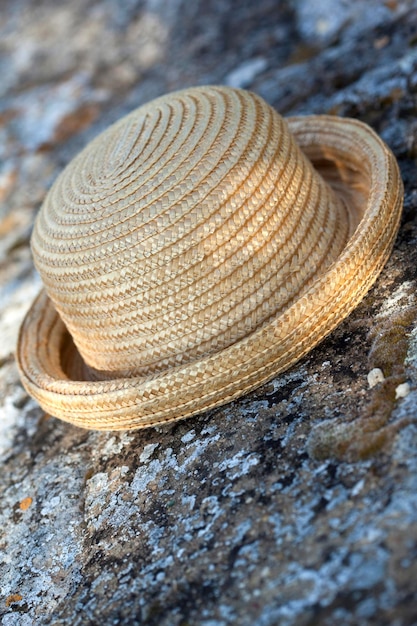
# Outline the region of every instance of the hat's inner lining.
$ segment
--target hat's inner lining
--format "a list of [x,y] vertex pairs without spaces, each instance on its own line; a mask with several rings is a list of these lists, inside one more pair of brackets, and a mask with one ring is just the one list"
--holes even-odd
[[359,170],[356,163],[347,161],[344,155],[338,159],[334,157],[333,151],[326,159],[326,151],[325,147],[314,146],[308,147],[303,147],[303,151],[309,158],[315,168],[330,186],[337,196],[343,203],[347,210],[347,214],[349,222],[349,238],[353,235],[364,214],[367,202],[366,199],[369,192],[370,177],[367,172],[366,163],[363,163],[363,169]]

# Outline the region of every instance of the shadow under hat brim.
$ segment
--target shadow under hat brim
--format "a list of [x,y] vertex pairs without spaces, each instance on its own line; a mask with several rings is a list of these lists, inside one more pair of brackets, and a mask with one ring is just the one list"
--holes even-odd
[[350,238],[341,254],[288,309],[243,339],[216,353],[148,377],[135,377],[101,381],[88,381],[88,371],[65,326],[45,292],[39,294],[23,322],[18,339],[17,360],[24,387],[48,413],[81,427],[103,430],[137,429],[185,418],[224,404],[249,392],[288,368],[314,347],[340,323],[360,301],[375,281],[389,256],[399,227],[403,195],[402,184],[396,160],[382,140],[367,126],[357,121],[329,116],[308,116],[286,119],[298,144],[321,175],[345,204],[349,217]]

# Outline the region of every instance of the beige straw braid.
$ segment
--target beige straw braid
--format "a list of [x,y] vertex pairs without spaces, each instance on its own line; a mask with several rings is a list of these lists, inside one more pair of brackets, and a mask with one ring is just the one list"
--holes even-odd
[[18,357],[23,383],[46,410],[79,426],[103,429],[132,429],[180,419],[223,404],[251,390],[287,368],[305,354],[349,314],[371,286],[389,256],[398,227],[402,201],[402,186],[395,158],[371,129],[355,121],[321,116],[284,120],[258,96],[243,91],[217,87],[203,87],[170,94],[139,108],[103,133],[70,163],[48,194],[37,220],[32,240],[34,259],[45,286],[23,324],[18,345]]

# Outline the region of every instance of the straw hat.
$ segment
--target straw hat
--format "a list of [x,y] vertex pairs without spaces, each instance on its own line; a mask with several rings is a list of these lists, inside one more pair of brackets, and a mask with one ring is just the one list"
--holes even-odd
[[31,242],[35,263],[45,287],[33,304],[22,325],[16,354],[24,387],[49,413],[79,426],[100,429],[132,429],[180,419],[223,404],[255,388],[296,362],[342,321],[368,291],[389,256],[398,227],[402,202],[402,185],[394,156],[370,128],[356,121],[325,116],[283,119],[256,94],[223,87],[198,87],[169,94],[143,106],[120,120],[91,142],[64,170],[49,192],[37,218]]

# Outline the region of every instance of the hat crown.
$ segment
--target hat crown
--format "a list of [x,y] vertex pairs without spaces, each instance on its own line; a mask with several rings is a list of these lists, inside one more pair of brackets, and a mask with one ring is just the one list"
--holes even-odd
[[39,213],[32,238],[33,257],[48,294],[72,336],[81,355],[95,377],[150,375],[222,350],[253,332],[299,297],[319,274],[337,258],[347,241],[349,224],[344,205],[337,199],[295,143],[285,122],[270,106],[254,94],[224,87],[201,87],[166,95],[132,112],[96,138],[65,169],[51,189]]

